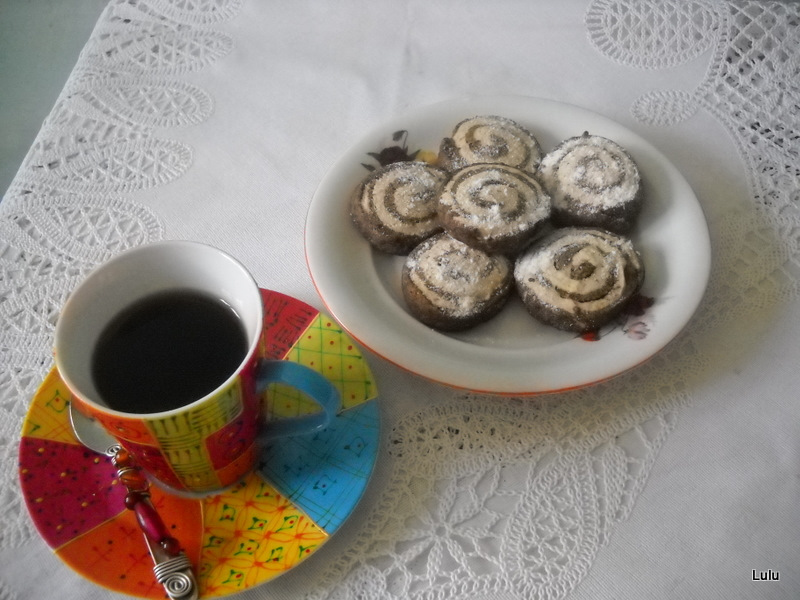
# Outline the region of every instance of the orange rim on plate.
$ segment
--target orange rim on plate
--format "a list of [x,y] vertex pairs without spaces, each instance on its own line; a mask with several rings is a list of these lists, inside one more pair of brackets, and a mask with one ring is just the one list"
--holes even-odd
[[[587,109],[550,100],[517,96],[474,96],[425,106],[391,119],[364,135],[333,164],[314,194],[306,219],[305,254],[311,278],[328,311],[355,339],[376,354],[412,373],[452,387],[502,395],[529,395],[573,389],[604,381],[639,365],[657,353],[686,326],[703,298],[710,272],[710,239],[703,211],[687,181],[662,153],[646,140],[623,125]],[[625,315],[599,332],[594,341],[538,323],[525,310],[519,298],[512,296],[501,312],[491,320],[465,332],[445,333],[433,330],[414,319],[405,306],[399,281],[404,258],[374,251],[351,223],[348,204],[353,191],[369,172],[364,165],[376,167],[375,156],[409,154],[421,149],[421,156],[434,156],[441,142],[461,120],[479,115],[497,115],[510,118],[531,130],[547,153],[563,140],[587,132],[614,140],[631,154],[639,167],[645,190],[645,205],[630,236],[642,255],[646,272],[642,294],[655,301],[642,315]]]

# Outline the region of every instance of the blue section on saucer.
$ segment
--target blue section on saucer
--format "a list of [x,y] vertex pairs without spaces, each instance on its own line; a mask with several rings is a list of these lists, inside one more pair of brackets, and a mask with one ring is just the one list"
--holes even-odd
[[265,447],[259,469],[264,478],[308,515],[315,523],[329,534],[333,534],[351,513],[360,499],[372,471],[377,454],[379,439],[379,410],[376,402],[369,401],[338,415],[327,428],[312,435],[287,437],[275,440]]

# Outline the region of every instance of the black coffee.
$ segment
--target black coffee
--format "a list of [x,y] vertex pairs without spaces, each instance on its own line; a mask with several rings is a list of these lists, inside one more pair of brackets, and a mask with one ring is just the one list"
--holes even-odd
[[135,302],[114,318],[101,333],[92,356],[92,377],[101,398],[112,409],[132,413],[151,413],[173,409],[187,404],[214,390],[234,372],[245,357],[248,345],[245,331],[237,315],[231,307],[222,301],[195,291],[187,290],[158,293]]

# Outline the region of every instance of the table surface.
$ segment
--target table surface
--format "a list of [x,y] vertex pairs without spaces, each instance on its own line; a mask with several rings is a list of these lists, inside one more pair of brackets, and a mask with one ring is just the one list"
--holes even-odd
[[66,3],[55,0],[37,0],[29,2],[5,2],[0,7],[0,79],[5,83],[0,94],[0,131],[4,132],[0,139],[0,190],[7,190],[41,126],[42,122],[50,111],[75,64],[78,54],[85,44],[106,4],[105,0]]
[[18,443],[28,403],[52,364],[49,343],[64,297],[93,267],[128,247],[161,239],[192,239],[216,245],[241,258],[260,284],[324,309],[306,266],[302,231],[315,188],[341,154],[381,124],[433,103],[484,93],[544,98],[590,109],[626,127],[661,151],[691,185],[706,216],[712,244],[712,272],[705,298],[690,324],[652,360],[607,382],[573,391],[529,398],[501,397],[456,390],[422,379],[363,349],[377,380],[383,427],[377,467],[357,511],[318,552],[283,577],[244,592],[241,598],[481,598],[503,600],[530,598],[796,598],[800,593],[800,408],[797,403],[800,269],[800,4],[757,1],[604,0],[400,3],[226,0],[84,3],[74,11],[57,2],[8,3],[0,7],[0,79],[8,83],[1,93],[3,199],[0,205],[0,494],[6,509],[0,519],[0,598],[106,598],[109,593],[70,571],[38,536],[25,507],[18,481]]

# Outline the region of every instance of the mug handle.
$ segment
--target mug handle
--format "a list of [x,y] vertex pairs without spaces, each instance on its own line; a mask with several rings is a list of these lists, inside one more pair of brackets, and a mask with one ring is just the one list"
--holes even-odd
[[310,434],[326,427],[341,409],[341,397],[338,390],[332,385],[330,381],[318,372],[303,365],[285,360],[270,360],[262,359],[257,366],[255,379],[256,393],[260,396],[270,383],[282,383],[298,389],[322,407],[322,411],[302,416],[267,422],[258,435],[258,441],[263,443],[278,437]]

